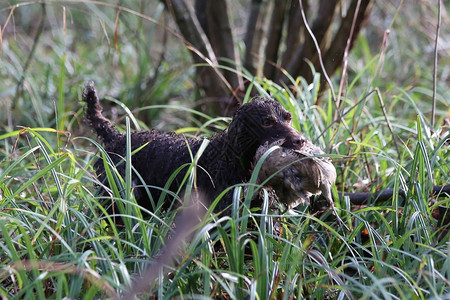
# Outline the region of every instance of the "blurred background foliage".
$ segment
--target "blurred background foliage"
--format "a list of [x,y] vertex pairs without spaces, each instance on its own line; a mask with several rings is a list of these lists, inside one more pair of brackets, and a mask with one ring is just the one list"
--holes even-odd
[[[144,219],[132,199],[123,199],[119,192],[113,200],[125,203],[126,228],[116,228],[102,206],[105,199],[97,195],[93,163],[97,157],[93,134],[83,122],[81,91],[86,80],[94,80],[107,116],[123,130],[126,116],[131,117],[133,128],[154,128],[198,136],[209,136],[225,129],[232,111],[232,101],[248,99],[254,93],[273,96],[293,114],[293,125],[331,155],[338,173],[337,183],[332,192],[368,191],[372,193],[392,187],[394,198],[361,206],[351,204],[347,196],[335,201],[341,217],[352,230],[344,231],[326,214],[319,216],[309,214],[306,207],[281,215],[266,211],[261,217],[258,231],[246,228],[252,214],[233,219],[208,216],[201,222],[195,239],[185,247],[182,256],[174,258],[174,267],[165,267],[149,294],[156,297],[197,296],[232,298],[241,296],[282,298],[291,295],[321,299],[328,297],[440,299],[449,295],[448,197],[437,198],[431,192],[434,185],[449,185],[450,25],[448,1],[441,1],[440,14],[437,0],[389,0],[364,2],[372,5],[369,18],[356,37],[343,75],[340,59],[335,70],[329,70],[331,89],[314,57],[314,48],[308,47],[311,60],[303,73],[292,69],[285,73],[264,59],[265,42],[261,44],[262,57],[247,51],[246,41],[253,4],[269,5],[264,15],[267,21],[283,7],[287,17],[294,0],[230,0],[227,6],[238,60],[222,60],[208,68],[208,80],[226,67],[242,78],[242,87],[222,90],[206,89],[198,72],[209,64],[196,58],[200,48],[186,47],[188,35],[179,33],[180,20],[168,6],[189,4],[191,18],[195,7],[200,12],[205,1],[120,0],[116,1],[9,1],[0,2],[0,204],[0,294],[7,298],[77,298],[114,297],[126,291],[135,277],[161,250],[173,228],[174,211]],[[344,11],[359,1],[303,1],[308,22],[312,28],[321,8],[334,4],[336,16],[330,27],[331,36],[338,31]],[[438,67],[434,68],[436,32],[439,14],[441,19],[437,49]],[[283,42],[278,44],[277,64],[282,65],[282,54],[289,50]],[[301,45],[311,45],[303,27]],[[286,42],[288,23],[283,25],[282,37]],[[399,188],[405,191],[406,198],[398,197]],[[436,104],[435,117],[431,115],[434,100]]]
[[[163,3],[159,1],[115,1],[95,2],[91,1],[75,2],[56,1],[32,2],[11,1],[0,4],[0,21],[2,33],[1,54],[0,118],[2,131],[11,131],[16,125],[29,126],[53,126],[55,106],[64,101],[64,109],[58,111],[69,114],[79,111],[79,97],[82,85],[88,79],[95,80],[101,95],[108,95],[121,100],[129,107],[135,109],[157,104],[178,104],[201,107],[210,100],[210,95],[196,85],[198,75],[184,44],[184,38],[179,35],[176,24]],[[409,4],[398,1],[377,1],[372,9],[367,26],[362,29],[348,60],[348,83],[359,76],[348,98],[357,98],[366,90],[376,87],[380,88],[387,99],[394,101],[399,89],[407,90],[422,111],[429,115],[431,108],[433,73],[434,41],[436,33],[437,7],[435,1],[415,1]],[[437,74],[438,108],[445,111],[448,107],[449,84],[449,24],[448,11],[444,6],[438,48],[439,60]],[[230,1],[228,7],[237,49],[245,64],[245,37],[250,1]],[[185,114],[168,117],[158,116],[162,109],[149,109],[140,113],[139,118],[149,127],[171,129],[188,124]],[[381,52],[384,35],[388,29],[389,33],[385,46],[386,52]],[[337,1],[340,9],[348,7],[351,1]],[[332,79],[336,87],[341,77],[338,71]],[[318,4],[311,4],[311,19],[314,20],[314,6],[318,9]],[[208,113],[215,115],[226,112],[209,109]],[[261,70],[265,61],[258,57],[260,65],[255,66]],[[229,92],[215,97],[231,98]],[[310,78],[311,70],[307,70],[302,76]],[[322,88],[327,86],[322,76]]]

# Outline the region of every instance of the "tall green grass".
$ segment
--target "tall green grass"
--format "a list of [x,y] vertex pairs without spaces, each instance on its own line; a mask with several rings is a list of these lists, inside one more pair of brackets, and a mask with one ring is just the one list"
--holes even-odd
[[[81,87],[87,76],[96,81],[102,95],[106,94],[125,120],[112,116],[128,136],[133,127],[152,127],[158,124],[146,122],[163,119],[164,129],[177,129],[181,134],[209,136],[224,129],[229,118],[214,117],[189,109],[193,84],[188,79],[193,70],[182,50],[169,55],[169,62],[156,63],[146,53],[158,50],[157,39],[160,34],[153,23],[124,13],[123,25],[119,27],[119,51],[115,51],[113,34],[116,11],[89,3],[85,5],[66,5],[75,23],[68,22],[65,38],[58,18],[63,13],[58,5],[49,4],[47,8],[58,34],[52,36],[46,28],[25,77],[23,89],[16,96],[16,84],[20,78],[25,57],[32,39],[16,25],[18,39],[3,35],[1,67],[3,76],[0,97],[9,103],[1,113],[0,158],[0,293],[4,298],[30,299],[65,298],[113,298],[125,295],[145,271],[152,270],[155,279],[137,293],[139,298],[212,298],[289,299],[293,298],[408,299],[442,299],[450,296],[450,249],[448,228],[440,226],[435,215],[437,207],[450,207],[450,198],[429,196],[433,185],[450,184],[448,126],[430,127],[431,79],[425,75],[431,73],[428,65],[422,64],[423,74],[414,73],[422,81],[402,86],[382,77],[392,75],[403,52],[393,46],[387,50],[380,77],[380,50],[373,51],[364,36],[360,38],[350,62],[350,74],[340,108],[342,119],[336,122],[336,106],[330,93],[319,98],[321,80],[317,75],[312,82],[293,78],[289,89],[260,78],[248,78],[261,94],[273,96],[293,114],[293,126],[313,140],[333,158],[339,176],[333,193],[364,190],[374,192],[389,188],[406,191],[405,200],[397,194],[388,202],[374,202],[354,207],[346,196],[336,202],[340,216],[352,231],[344,230],[333,218],[331,212],[313,216],[305,205],[286,213],[268,206],[269,195],[252,181],[235,187],[231,215],[215,214],[212,209],[224,195],[219,196],[198,222],[187,239],[173,241],[179,227],[173,225],[183,212],[182,208],[167,212],[158,209],[163,199],[154,199],[155,211],[141,209],[133,197],[131,151],[129,146],[124,162],[128,175],[121,179],[106,153],[82,124]],[[448,86],[438,87],[436,124],[441,124],[448,113]],[[98,158],[103,162],[108,175],[108,194],[98,193],[98,181],[92,166]],[[188,170],[183,188],[187,193],[194,192],[197,155],[191,163],[179,168]],[[161,268],[154,268],[174,242],[181,249]],[[264,202],[261,211],[250,210],[250,202],[255,192],[263,195]],[[152,9],[133,8],[161,21],[161,6]],[[27,9],[39,16],[40,7],[29,5],[17,8],[18,14]],[[178,99],[167,102],[174,95],[190,101],[181,107]],[[178,201],[184,196],[166,191],[168,198]],[[101,44],[92,44],[94,39],[86,35],[103,36]],[[169,64],[180,57],[184,67]],[[93,24],[99,22],[104,29],[95,32]],[[113,214],[108,208],[114,202],[117,206]],[[16,24],[27,24],[17,15]],[[75,30],[76,25],[82,25],[85,30]],[[333,79],[333,84],[339,85],[339,77]],[[119,217],[123,224],[115,225]],[[148,31],[155,39],[148,39]]]
[[[391,201],[352,209],[345,198],[341,199],[341,216],[352,229],[349,233],[326,218],[329,214],[318,217],[309,214],[305,206],[295,213],[280,214],[270,211],[266,202],[261,212],[255,213],[248,209],[255,182],[237,190],[234,208],[239,207],[240,192],[246,190],[244,208],[235,209],[231,217],[206,215],[198,225],[192,241],[186,244],[174,263],[160,270],[158,282],[149,284],[145,295],[156,295],[167,298],[184,296],[281,298],[290,296],[318,298],[331,297],[368,298],[439,298],[449,293],[448,275],[449,257],[448,238],[432,216],[433,210],[437,205],[448,206],[448,197],[429,206],[430,186],[438,180],[448,181],[448,153],[443,140],[436,144],[426,140],[426,124],[419,115],[412,130],[418,139],[402,147],[404,152],[399,159],[395,151],[389,152],[379,139],[349,143],[351,157],[336,155],[346,169],[349,163],[352,171],[341,170],[339,182],[357,182],[367,163],[379,163],[377,173],[389,174],[383,185],[407,190],[407,201],[395,196]],[[18,141],[8,148],[1,163],[0,185],[2,192],[0,225],[2,232],[2,259],[1,292],[6,297],[28,298],[65,297],[78,298],[100,296],[114,297],[128,290],[137,274],[144,271],[161,252],[171,233],[176,212],[149,213],[145,218],[132,196],[130,176],[121,180],[99,144],[110,182],[111,195],[98,195],[94,184],[96,179],[92,169],[94,153],[75,147],[81,139],[75,138],[62,149],[56,142],[62,135],[50,128],[26,128],[0,136],[2,143],[12,137]],[[315,102],[278,96],[279,100],[300,106],[294,113],[307,111],[306,107]],[[320,126],[327,126],[325,117],[322,124],[312,118],[301,126],[320,132]],[[186,187],[194,185],[195,158],[186,179]],[[114,200],[119,209],[114,216],[108,214],[106,207]],[[125,161],[130,175],[131,169],[129,149]],[[113,219],[123,218],[123,227],[116,227]],[[294,119],[301,120],[302,115],[296,114]],[[364,125],[363,113],[358,121]],[[322,111],[312,108],[316,114]],[[131,132],[128,124],[125,132]]]

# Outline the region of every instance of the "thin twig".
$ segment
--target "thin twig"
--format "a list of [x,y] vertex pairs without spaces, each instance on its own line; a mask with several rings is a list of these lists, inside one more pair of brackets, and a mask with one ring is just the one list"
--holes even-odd
[[[317,15],[312,24],[311,29],[318,45],[320,45],[322,51],[326,52],[329,46],[331,39],[331,29],[335,14],[336,8],[340,1],[332,0],[321,1],[317,10]],[[296,47],[296,50],[289,63],[283,65],[289,74],[294,75],[303,75],[307,81],[312,79],[310,70],[311,70],[310,64],[307,62],[310,61],[316,67],[318,60],[318,53],[313,44],[313,39],[305,37],[301,47]],[[304,14],[307,15],[307,10]]]
[[[33,41],[32,47],[25,63],[23,69],[20,79],[16,86],[16,90],[14,98],[12,105],[11,110],[13,110],[16,103],[18,103],[18,102],[25,79],[26,74],[30,65],[31,61],[34,56],[35,51],[40,38],[43,31],[46,15],[45,2],[43,2],[41,6],[42,8],[42,14],[40,22],[38,26],[36,34]],[[8,118],[8,125],[11,129],[13,127],[12,120],[13,119]]]
[[341,120],[341,118],[345,117],[346,115],[360,104],[369,96],[375,92],[375,90],[371,90],[373,91],[368,92],[364,97],[346,111],[342,113],[341,114],[340,118],[333,120],[321,133],[313,142],[313,143],[317,143],[318,139],[335,123],[336,123]]
[[[3,35],[7,26],[8,26],[9,22],[13,16],[14,10],[20,5],[18,4],[15,5],[5,9],[10,9],[10,11],[8,16],[3,26],[3,28],[2,29],[0,25],[0,40],[4,39],[3,38]],[[0,54],[2,48],[0,47]],[[1,46],[1,43],[0,45]]]
[[375,88],[374,90],[377,94],[380,105],[385,119],[390,132],[392,136],[392,139],[398,155],[400,158],[400,151],[398,146],[396,137],[394,134],[394,132],[391,124],[387,115],[386,108],[385,110],[384,102],[382,98],[382,96],[378,88]]
[[431,127],[434,128],[435,124],[435,116],[436,104],[437,82],[437,76],[438,54],[438,41],[440,28],[441,18],[441,0],[438,0],[438,20],[436,30],[435,46],[434,53],[434,60],[433,81],[433,86],[432,107]]
[[348,63],[348,54],[350,50],[351,42],[352,42],[355,25],[357,20],[360,7],[361,0],[358,0],[357,4],[353,18],[350,32],[344,52],[342,69],[340,82],[336,103],[336,112],[335,119],[340,108],[341,96],[343,92],[343,88],[346,76]]
[[[381,75],[384,64],[385,59],[386,55],[388,40],[388,38],[390,34],[390,30],[388,28],[384,33],[383,38],[380,56],[379,62],[378,71],[375,78],[378,79]],[[374,81],[373,79],[372,83]]]
[[[154,71],[154,76],[149,77],[146,83],[147,88],[148,87],[153,87],[157,81],[158,77],[161,73],[161,72],[157,70],[160,70],[162,65],[166,58],[165,56],[166,52],[165,50],[161,50],[160,53],[159,57],[156,61],[156,63],[153,69]],[[168,35],[166,30],[163,30],[162,37],[160,37],[161,45],[162,45],[162,49],[167,49],[168,39]],[[163,18],[164,22],[165,20],[164,15]]]
[[304,12],[303,5],[303,1],[299,0],[300,9],[302,17],[305,27],[310,35],[313,41],[315,46],[318,53],[318,57],[321,68],[324,76],[328,84],[331,91],[332,96],[334,103],[336,103],[336,99],[334,89],[330,78],[327,73],[323,62],[321,50],[316,38],[315,37],[308,23]]
[[117,9],[115,21],[114,26],[114,44],[115,50],[118,54],[119,51],[118,46],[118,28],[120,16],[120,12],[121,12],[120,8],[118,9]]
[[[310,35],[313,41],[315,46],[318,53],[318,57],[323,74],[330,88],[332,98],[334,103],[336,104],[337,102],[334,89],[331,80],[326,71],[323,61],[321,52],[320,47],[307,21],[304,11],[303,7],[302,0],[299,0],[300,7],[302,18],[304,22],[305,27]],[[342,114],[338,108],[337,107],[336,111],[338,114],[338,118],[334,121],[341,121],[345,128],[355,141],[357,140],[353,132],[348,126],[344,119]]]

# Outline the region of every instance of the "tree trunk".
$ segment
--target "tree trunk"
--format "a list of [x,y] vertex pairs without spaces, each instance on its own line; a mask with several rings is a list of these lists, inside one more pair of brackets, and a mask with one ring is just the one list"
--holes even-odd
[[[349,38],[354,16],[357,12],[357,17],[354,26],[354,31],[350,43],[350,49],[352,48],[359,33],[368,20],[370,12],[372,9],[374,2],[373,0],[353,0],[345,17],[344,17],[338,30],[334,36],[330,46],[324,56],[324,62],[325,68],[328,74],[333,74],[340,65],[341,65],[348,38]],[[356,13],[358,1],[361,1],[359,9]]]
[[[322,52],[325,50],[326,46],[330,44],[331,37],[330,34],[331,25],[335,15],[336,8],[341,0],[329,0],[327,1],[321,1],[318,11],[318,14],[313,24],[311,29],[318,44]],[[311,61],[316,67],[318,64],[318,53],[311,36],[307,33],[304,43],[296,52],[293,58],[286,67],[288,74],[302,74],[308,81],[312,79],[312,75],[310,67],[306,61]],[[320,71],[320,68],[316,68],[316,71]]]
[[[244,41],[246,47],[243,55],[242,66],[252,76],[265,77],[279,83],[290,84],[288,77],[282,75],[285,69],[293,79],[302,76],[308,81],[313,78],[308,61],[312,63],[316,72],[323,73],[319,61],[319,53],[307,29],[309,26],[319,46],[326,72],[330,76],[341,66],[347,45],[351,48],[361,29],[367,21],[375,0],[352,0],[344,18],[335,11],[342,5],[340,0],[321,0],[317,3],[310,4],[307,0],[249,0],[249,8]],[[180,31],[184,41],[191,51],[194,63],[209,64],[208,66],[197,68],[197,85],[203,91],[206,98],[229,99],[232,94],[239,103],[239,93],[245,93],[245,87],[240,69],[241,63],[234,34],[235,30],[231,21],[228,0],[195,0],[195,12],[186,4],[186,0],[164,0]],[[217,102],[218,107],[214,111],[223,115],[223,106]],[[300,8],[300,2],[302,6],[308,23],[304,22]],[[312,14],[316,16],[311,26],[308,19]],[[332,28],[339,28],[332,36]]]
[[[211,64],[217,64],[217,59],[212,47],[197,18],[190,7],[186,4],[184,0],[165,0],[166,6],[172,15],[177,24],[186,44],[189,46],[193,60],[197,64],[206,64],[208,59]],[[210,97],[229,94],[226,87],[225,83],[220,76],[216,69],[209,66],[197,67],[197,78],[196,82],[198,87],[204,91],[206,97]]]
[[213,50],[221,64],[231,69],[232,70],[224,70],[223,73],[225,78],[233,88],[244,89],[242,77],[239,76],[240,66],[240,60],[236,46],[235,40],[229,18],[229,9],[226,0],[217,0],[213,1],[205,0],[196,0],[195,5],[196,14],[205,33],[211,44]]
[[269,0],[252,0],[250,10],[244,42],[246,46],[246,49],[244,59],[244,68],[251,74],[256,76],[261,75],[262,70],[260,68],[262,60],[262,52],[261,52],[263,41],[267,29],[265,25],[267,21]]
[[271,18],[268,34],[268,39],[266,48],[265,53],[265,57],[264,76],[268,78],[272,78],[276,75],[277,69],[277,64],[280,48],[280,44],[282,41],[282,33],[285,15],[286,15],[287,0],[279,0],[274,7]]

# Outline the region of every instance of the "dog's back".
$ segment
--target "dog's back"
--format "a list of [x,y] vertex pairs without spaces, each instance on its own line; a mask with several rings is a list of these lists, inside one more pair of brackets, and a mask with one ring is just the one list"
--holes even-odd
[[[294,147],[304,140],[303,136],[290,126],[290,114],[277,102],[269,98],[259,98],[247,104],[242,105],[236,113],[227,131],[211,138],[207,147],[198,160],[195,172],[196,186],[205,196],[210,203],[224,190],[236,184],[243,183],[249,178],[251,171],[251,164],[258,147],[269,141],[284,139],[286,147]],[[135,187],[135,196],[138,203],[145,208],[153,210],[149,200],[149,190],[154,201],[158,200],[162,188],[167,186],[170,191],[177,193],[182,187],[187,170],[203,141],[199,139],[188,138],[179,135],[152,130],[131,132],[131,151],[139,150],[132,155],[133,176],[132,180]],[[82,98],[87,102],[86,117],[92,127],[105,144],[105,149],[109,154],[120,175],[124,177],[125,172],[126,140],[125,135],[120,133],[102,114],[102,110],[93,83],[89,82],[86,86]],[[98,160],[95,167],[100,180],[108,187],[103,160]],[[231,192],[225,196],[225,200],[220,201],[217,209],[222,209],[231,204]],[[176,171],[180,171],[170,185],[166,186],[168,181]]]

